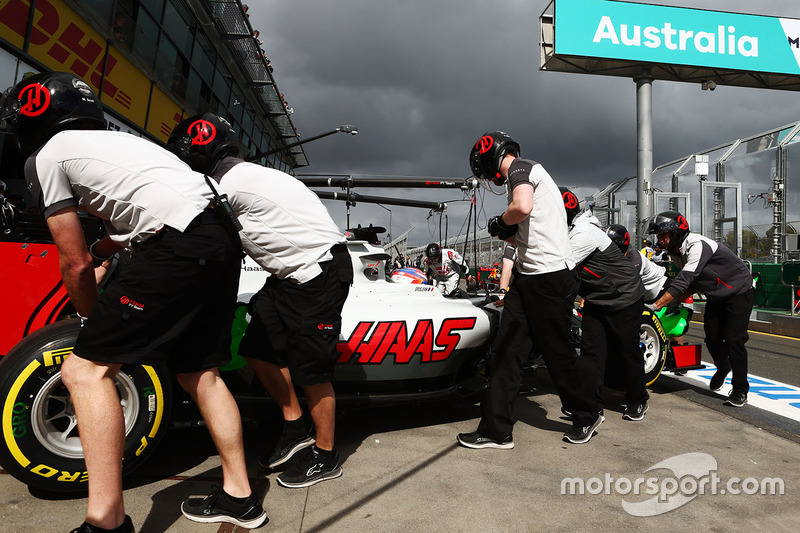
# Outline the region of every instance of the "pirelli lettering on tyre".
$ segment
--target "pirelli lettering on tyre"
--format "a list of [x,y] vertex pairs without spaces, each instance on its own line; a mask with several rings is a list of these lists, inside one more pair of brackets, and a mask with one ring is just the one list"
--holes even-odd
[[50,367],[54,366],[61,365],[66,357],[72,352],[72,347],[67,347],[69,348],[65,348],[49,351],[43,351],[43,365],[46,367]]
[[472,330],[477,322],[475,316],[466,318],[448,318],[443,321],[439,330],[435,331],[433,320],[427,319],[417,321],[412,331],[406,321],[389,321],[381,322],[365,321],[359,322],[348,339],[338,343],[339,363],[349,363],[355,356],[357,364],[382,364],[387,356],[393,357],[393,364],[409,364],[415,355],[420,355],[420,363],[431,363],[445,360],[452,354],[461,338],[459,331]]
[[651,321],[654,327],[656,328],[660,338],[665,342],[667,338],[666,334],[661,323],[657,316],[649,311],[644,311],[642,316],[646,316],[650,315],[652,317]]
[[44,464],[39,464],[31,469],[31,472],[46,478],[53,478],[57,481],[62,482],[84,482],[88,481],[88,472],[75,472],[63,471]]
[[137,457],[141,455],[141,454],[145,449],[148,445],[148,441],[147,441],[146,437],[143,436],[140,440],[141,444],[137,449],[135,453]]

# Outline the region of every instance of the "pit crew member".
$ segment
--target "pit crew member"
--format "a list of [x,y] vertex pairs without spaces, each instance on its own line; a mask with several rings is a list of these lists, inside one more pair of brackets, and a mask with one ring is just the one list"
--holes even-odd
[[707,301],[704,312],[704,328],[706,345],[717,369],[709,384],[711,390],[719,390],[732,370],[732,389],[724,404],[735,407],[744,407],[749,389],[747,351],[745,345],[749,337],[747,330],[755,297],[754,280],[745,263],[728,248],[704,236],[690,232],[688,221],[677,211],[665,211],[657,215],[648,225],[648,233],[655,234],[661,247],[668,251],[672,259],[682,268],[665,293],[652,304],[652,309],[657,310],[688,293],[701,292],[706,295]]
[[[460,296],[459,284],[462,274],[468,273],[467,265],[461,255],[453,249],[443,249],[438,243],[430,243],[426,248],[425,252],[426,258],[427,274],[430,282],[440,290],[444,296]],[[472,277],[467,275],[468,282]]]
[[[231,207],[243,228],[240,235],[244,251],[271,275],[250,304],[254,314],[240,345],[239,353],[246,357],[259,379],[281,408],[285,421],[283,430],[274,451],[262,464],[276,469],[287,463],[297,452],[302,452],[276,479],[281,486],[292,488],[306,487],[342,475],[338,453],[334,445],[335,415],[335,396],[331,381],[338,352],[336,348],[341,327],[341,311],[353,280],[353,271],[343,232],[338,228],[317,196],[292,176],[277,170],[246,162],[238,157],[238,137],[227,120],[210,113],[186,118],[174,129],[167,146],[197,171],[209,175],[227,191]],[[313,424],[306,424],[293,385],[303,388]]]
[[514,448],[512,407],[521,385],[523,368],[533,347],[542,354],[564,407],[573,413],[573,427],[564,437],[569,443],[586,443],[603,420],[592,388],[594,371],[588,362],[580,360],[570,342],[571,316],[579,281],[569,242],[566,216],[559,189],[542,165],[536,161],[520,158],[520,145],[504,132],[496,131],[484,134],[474,145],[469,156],[472,172],[477,178],[501,185],[507,181],[508,209],[502,214],[489,220],[489,234],[517,245],[517,258],[512,282],[504,300],[504,310],[498,333],[497,349],[490,361],[490,383],[481,403],[482,418],[475,432],[458,434],[457,439],[461,445],[471,448]]
[[572,258],[579,267],[581,280],[578,294],[584,298],[581,343],[581,358],[593,362],[597,371],[595,391],[598,397],[598,402],[602,404],[601,390],[605,374],[608,356],[621,357],[626,387],[626,405],[622,419],[634,421],[641,421],[647,412],[649,395],[645,386],[644,363],[639,346],[639,331],[643,306],[644,288],[638,271],[600,227],[599,221],[589,209],[578,215],[580,208],[576,196],[566,188],[561,189],[570,230],[569,237],[572,248]]

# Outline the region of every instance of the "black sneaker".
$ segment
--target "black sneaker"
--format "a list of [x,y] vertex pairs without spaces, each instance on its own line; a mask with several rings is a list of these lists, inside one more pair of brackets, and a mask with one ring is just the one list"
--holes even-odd
[[747,402],[747,393],[744,393],[733,391],[724,402],[724,406],[725,405],[736,407],[743,407]]
[[[561,412],[566,418],[571,419],[573,415],[572,416],[572,412],[562,407]],[[601,416],[604,416],[604,409],[600,409],[597,413]]]
[[284,429],[274,449],[269,457],[261,457],[258,461],[261,466],[267,468],[274,469],[288,462],[295,454],[303,449],[313,445],[315,442],[313,422],[309,428],[300,434],[287,432],[287,424],[284,425]]
[[215,487],[211,495],[204,497],[191,497],[182,503],[181,512],[188,519],[196,522],[207,523],[226,522],[247,529],[253,529],[261,526],[267,522],[268,518],[257,496],[253,493],[242,503],[237,503],[220,487]]
[[595,421],[589,426],[579,426],[573,425],[571,430],[564,434],[563,439],[568,442],[575,444],[580,444],[588,442],[593,436],[595,431],[604,420],[604,416],[599,415]]
[[[311,486],[319,482],[340,477],[342,472],[337,451],[326,452],[314,446],[305,450],[290,467],[277,477],[277,482],[282,486],[289,488],[301,488]],[[324,456],[331,454],[328,458]]]
[[492,439],[476,431],[469,433],[461,433],[457,435],[457,441],[463,446],[474,449],[492,448],[501,449],[514,449],[514,444],[512,435],[509,435],[505,438],[501,440]]
[[712,377],[709,383],[710,390],[715,391],[719,390],[724,384],[727,376],[731,369],[723,370],[718,368],[715,373]]
[[647,401],[643,402],[629,405],[627,405],[623,413],[622,418],[626,420],[635,421],[641,421],[644,417],[649,408]]
[[69,533],[135,533],[134,527],[132,523],[131,518],[126,514],[123,523],[115,529],[105,529],[94,526],[85,522],[79,527],[74,529]]

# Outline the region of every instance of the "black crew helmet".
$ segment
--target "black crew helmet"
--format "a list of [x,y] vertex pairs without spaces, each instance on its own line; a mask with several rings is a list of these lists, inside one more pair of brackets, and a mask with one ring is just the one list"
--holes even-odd
[[174,153],[194,170],[204,174],[211,174],[218,162],[223,158],[230,155],[238,155],[240,150],[240,143],[237,135],[230,123],[223,118],[212,113],[206,113],[198,115],[190,116],[179,123],[173,130],[168,140],[167,148]]
[[439,260],[442,256],[442,250],[440,245],[436,243],[431,243],[426,247],[425,254],[429,259],[434,259]]
[[559,187],[562,197],[562,199],[567,216],[567,221],[568,225],[571,225],[574,219],[581,211],[579,199],[566,187]]
[[57,133],[66,130],[105,130],[107,125],[101,103],[99,98],[89,85],[76,75],[64,72],[38,73],[24,78],[14,86],[6,90],[0,100],[0,117],[9,131],[16,139],[18,150],[25,156],[32,154]]
[[677,251],[680,247],[690,232],[688,222],[682,214],[676,211],[664,211],[655,216],[650,222],[648,226],[647,233],[657,235],[663,233],[670,233],[670,238],[669,251]]
[[500,174],[500,166],[503,159],[509,152],[518,157],[520,153],[520,145],[505,133],[501,131],[494,131],[485,133],[475,144],[470,152],[469,158],[471,170],[475,177],[485,180],[489,180],[499,185],[505,182],[505,178]]
[[611,224],[606,230],[606,234],[619,248],[622,253],[625,254],[629,248],[630,242],[630,234],[625,226],[618,224]]

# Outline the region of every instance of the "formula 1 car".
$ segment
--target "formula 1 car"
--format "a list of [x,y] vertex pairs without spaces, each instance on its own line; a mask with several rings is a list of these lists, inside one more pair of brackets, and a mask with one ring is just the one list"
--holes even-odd
[[[344,308],[334,385],[339,403],[404,402],[473,395],[484,389],[489,381],[483,369],[500,319],[500,309],[490,304],[492,294],[461,298],[446,298],[431,285],[387,280],[385,265],[390,258],[380,246],[375,230],[349,230],[348,243],[355,280]],[[2,434],[0,441],[0,466],[32,488],[52,493],[78,493],[86,490],[87,476],[74,412],[67,391],[60,379],[60,366],[70,352],[80,329],[60,278],[55,247],[44,222],[39,215],[17,215],[15,228],[0,235],[0,247],[6,290],[0,292],[0,322],[4,323],[0,343],[0,386]],[[116,384],[124,414],[126,438],[123,472],[125,476],[147,460],[170,425],[181,425],[185,397],[164,366],[125,365],[117,375]],[[244,360],[235,355],[230,364],[222,368],[222,375],[240,405],[268,401],[268,396]],[[233,355],[248,323],[247,302],[263,284],[267,273],[248,259],[242,265],[238,307],[233,325]],[[663,367],[666,354],[666,337],[659,321],[653,317],[642,325],[642,350],[651,384]],[[95,239],[99,228],[93,219],[83,220],[88,241]]]

